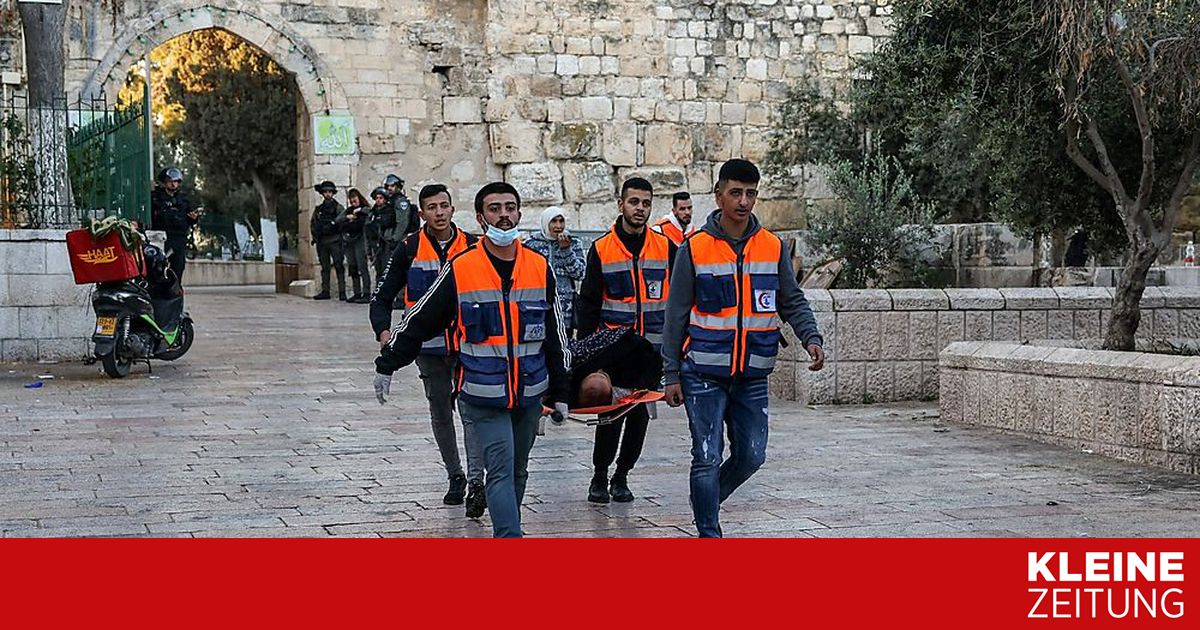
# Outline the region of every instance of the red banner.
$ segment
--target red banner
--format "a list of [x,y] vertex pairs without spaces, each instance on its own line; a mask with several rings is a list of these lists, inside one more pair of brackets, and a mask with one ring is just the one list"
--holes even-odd
[[1197,627],[1196,588],[1188,589],[1189,560],[1200,557],[1197,540],[872,539],[836,540],[305,540],[0,540],[0,599],[5,627],[121,625],[160,628],[250,626],[361,627],[365,626],[532,627],[686,627],[690,628],[825,627],[1005,628],[1022,627]]

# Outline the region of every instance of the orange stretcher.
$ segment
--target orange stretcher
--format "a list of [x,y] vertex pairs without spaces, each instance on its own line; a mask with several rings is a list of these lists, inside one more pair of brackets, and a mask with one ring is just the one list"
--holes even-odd
[[[593,426],[613,423],[621,419],[634,408],[641,404],[651,403],[664,399],[664,392],[645,390],[636,390],[611,404],[591,407],[570,409],[567,419]],[[548,407],[543,407],[544,415],[551,415],[554,410]]]

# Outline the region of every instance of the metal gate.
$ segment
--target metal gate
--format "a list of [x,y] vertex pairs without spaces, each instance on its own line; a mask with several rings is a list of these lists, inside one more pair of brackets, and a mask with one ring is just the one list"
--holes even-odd
[[0,228],[76,228],[84,218],[115,215],[149,223],[151,178],[150,145],[146,98],[125,108],[109,108],[104,99],[81,99],[71,103],[64,97],[47,106],[31,107],[22,94],[7,94],[0,103]]

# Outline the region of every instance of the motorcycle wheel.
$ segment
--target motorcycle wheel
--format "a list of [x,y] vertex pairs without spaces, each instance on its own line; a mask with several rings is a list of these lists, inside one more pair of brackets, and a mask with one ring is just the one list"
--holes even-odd
[[113,351],[100,357],[104,371],[110,378],[124,378],[129,374],[133,360],[116,356],[118,352],[114,349]]
[[173,361],[183,356],[190,348],[194,339],[194,330],[192,321],[186,318],[181,324],[179,333],[180,337],[177,345],[157,355],[157,358],[167,361]]

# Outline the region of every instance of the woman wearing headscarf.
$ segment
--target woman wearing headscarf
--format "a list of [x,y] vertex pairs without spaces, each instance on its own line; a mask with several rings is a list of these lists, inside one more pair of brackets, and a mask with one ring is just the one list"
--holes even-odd
[[542,213],[540,224],[540,232],[535,233],[525,242],[528,246],[546,257],[555,273],[560,308],[568,329],[568,336],[573,336],[574,330],[573,308],[576,283],[583,279],[585,270],[585,258],[579,239],[569,233],[566,227],[564,209],[553,205]]

